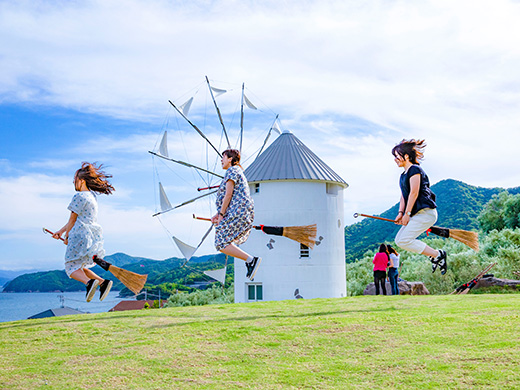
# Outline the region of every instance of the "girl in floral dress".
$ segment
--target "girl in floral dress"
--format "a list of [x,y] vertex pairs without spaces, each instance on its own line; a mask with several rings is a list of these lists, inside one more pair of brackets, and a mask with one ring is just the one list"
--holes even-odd
[[261,257],[254,257],[237,247],[246,241],[253,226],[254,212],[254,204],[249,191],[249,187],[240,164],[240,152],[235,149],[228,149],[223,152],[222,157],[222,167],[226,172],[225,176],[220,185],[217,195],[216,205],[217,213],[211,219],[212,223],[216,226],[215,243],[216,249],[227,255],[244,260],[246,263],[247,272],[246,277],[252,280],[254,277],[261,261]]
[[110,194],[115,190],[108,180],[111,176],[106,174],[101,170],[101,166],[84,162],[74,177],[74,182],[76,193],[68,207],[71,213],[68,223],[52,235],[56,239],[61,239],[62,234],[65,234],[64,242],[67,246],[65,257],[65,270],[69,278],[85,283],[87,292],[86,297],[87,302],[91,301],[99,285],[100,289],[100,301],[108,295],[112,285],[112,281],[100,277],[88,268],[94,267],[93,256],[103,257],[105,253],[103,246],[102,228],[97,222],[97,213],[98,209],[95,193],[104,194]]

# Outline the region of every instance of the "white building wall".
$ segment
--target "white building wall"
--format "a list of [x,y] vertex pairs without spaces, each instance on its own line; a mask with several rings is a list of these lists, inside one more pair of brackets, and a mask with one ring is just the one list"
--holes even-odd
[[[321,298],[344,297],[346,293],[345,257],[344,252],[343,187],[323,182],[297,181],[270,181],[260,183],[260,192],[255,194],[255,183],[250,183],[251,193],[255,203],[255,225],[290,226],[317,224],[317,239],[324,237],[310,252],[310,258],[300,258],[300,244],[285,237],[268,235],[260,231],[252,230],[248,240],[241,247],[251,255],[263,257],[253,283],[245,278],[246,268],[243,260],[235,259],[235,302],[248,302],[247,294],[248,284],[262,284],[263,300],[275,300],[294,299],[296,288],[304,299]],[[272,249],[268,249],[268,244],[273,245]]]

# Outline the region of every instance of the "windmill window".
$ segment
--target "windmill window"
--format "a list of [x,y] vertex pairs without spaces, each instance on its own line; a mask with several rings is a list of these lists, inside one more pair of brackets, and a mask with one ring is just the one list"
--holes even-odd
[[309,258],[310,256],[310,252],[309,247],[303,244],[300,244],[300,258]]
[[338,195],[338,192],[339,186],[335,184],[330,183],[326,183],[326,193],[330,195]]
[[259,301],[263,300],[263,286],[260,284],[247,284],[248,300],[249,301]]
[[260,183],[255,183],[254,187],[254,191],[255,193],[259,193],[260,191]]

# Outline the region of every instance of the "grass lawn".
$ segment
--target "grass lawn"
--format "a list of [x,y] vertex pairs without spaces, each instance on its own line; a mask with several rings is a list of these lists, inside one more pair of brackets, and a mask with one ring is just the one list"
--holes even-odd
[[207,389],[253,388],[266,389],[480,389],[520,389],[520,295],[489,295],[356,297],[333,299],[299,300],[94,314],[0,323],[0,389]]

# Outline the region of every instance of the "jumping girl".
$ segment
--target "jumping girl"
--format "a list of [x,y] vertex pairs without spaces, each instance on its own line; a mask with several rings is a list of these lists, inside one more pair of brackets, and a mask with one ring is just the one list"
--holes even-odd
[[439,267],[443,276],[447,270],[447,255],[445,251],[433,249],[416,238],[431,227],[436,221],[438,216],[436,208],[435,195],[431,190],[428,177],[420,166],[418,161],[423,159],[423,151],[426,146],[425,140],[402,140],[402,141],[392,149],[396,164],[404,170],[400,177],[401,195],[398,214],[395,219],[395,223],[402,226],[395,238],[395,242],[399,247],[412,252],[429,256],[432,263],[432,273]]
[[253,225],[254,213],[254,204],[249,191],[249,186],[242,169],[240,165],[240,151],[233,149],[228,149],[223,152],[221,161],[222,167],[226,172],[218,190],[216,203],[217,213],[211,219],[212,223],[216,226],[215,241],[215,248],[221,252],[230,256],[244,260],[246,263],[247,272],[246,277],[252,280],[254,277],[261,261],[261,257],[254,257],[237,247],[246,241],[249,235]]
[[86,284],[86,301],[90,303],[99,285],[100,289],[100,298],[101,302],[107,296],[112,286],[112,281],[100,277],[89,269],[95,265],[92,259],[94,255],[102,258],[105,253],[103,246],[102,228],[97,222],[97,216],[98,208],[95,193],[110,195],[115,189],[107,180],[113,176],[106,174],[101,170],[102,166],[84,162],[76,172],[74,178],[74,185],[77,192],[73,197],[68,207],[71,212],[70,218],[65,226],[53,234],[53,238],[58,239],[65,233],[64,242],[67,246],[65,257],[65,270],[68,277]]

